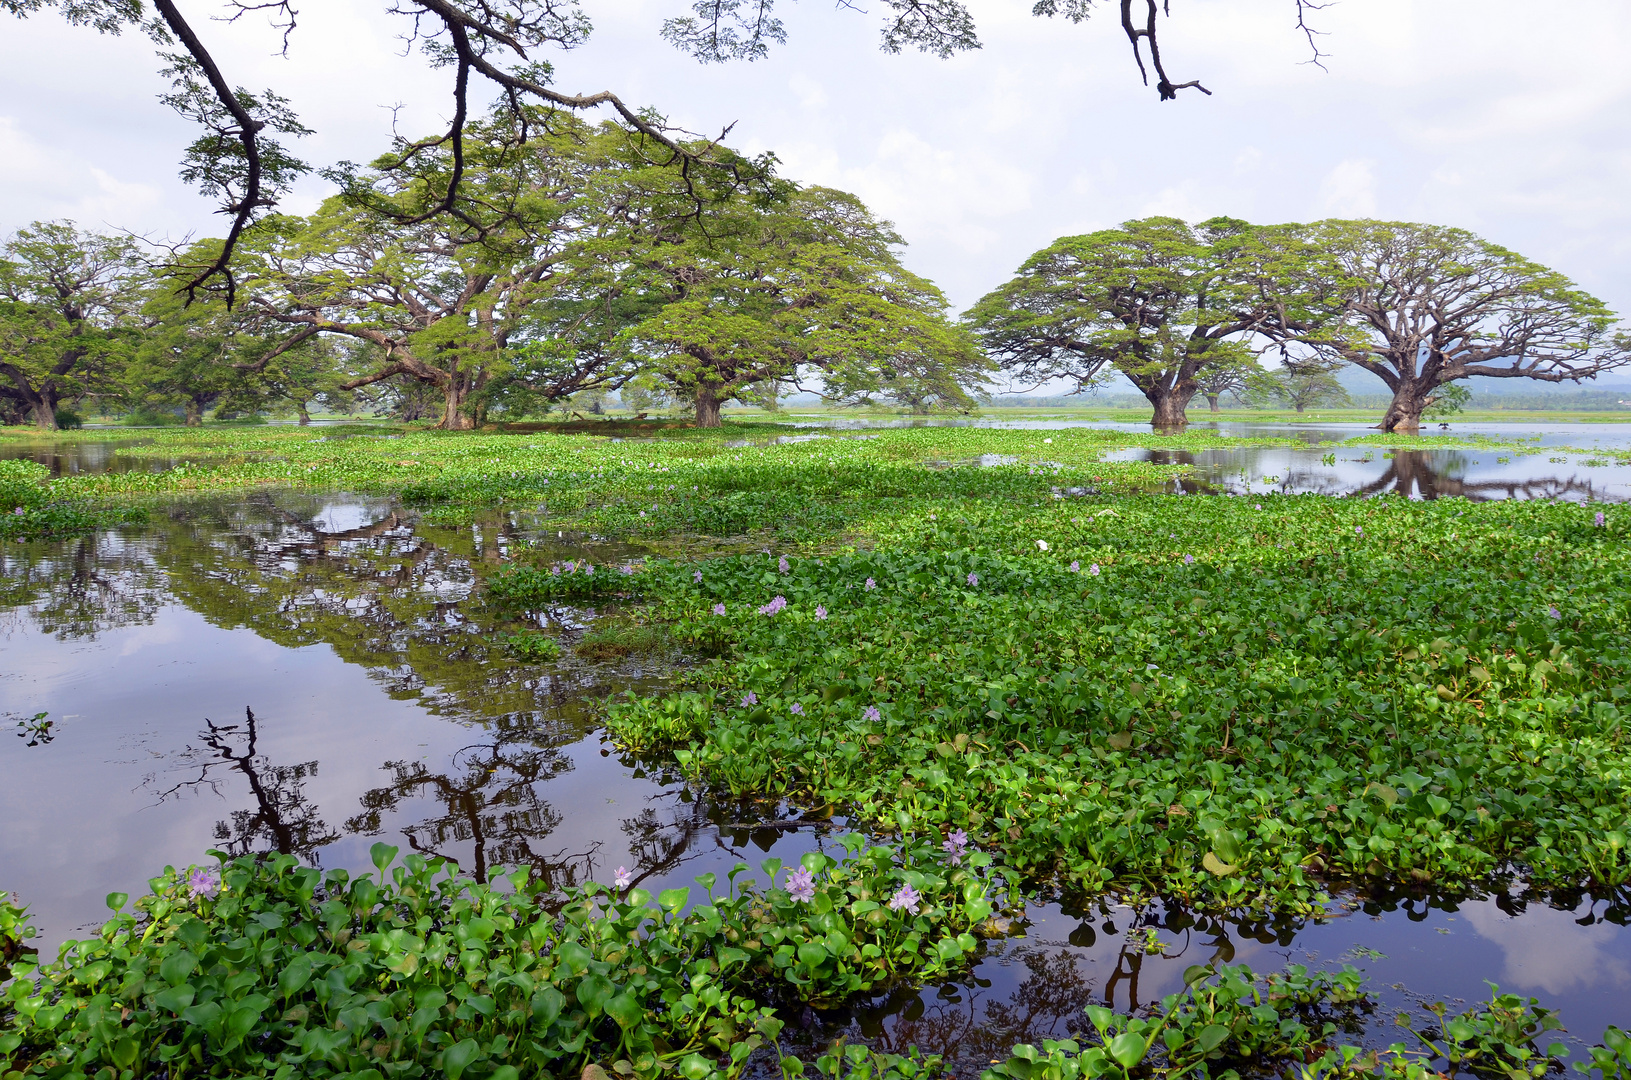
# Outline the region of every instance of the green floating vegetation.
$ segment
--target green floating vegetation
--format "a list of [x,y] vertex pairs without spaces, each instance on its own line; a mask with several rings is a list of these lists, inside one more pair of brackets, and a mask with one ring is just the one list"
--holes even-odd
[[[524,868],[490,886],[459,877],[442,861],[374,845],[375,876],[303,867],[291,856],[247,857],[181,873],[167,868],[129,912],[123,894],[107,898],[114,916],[93,939],[64,942],[58,960],[42,965],[12,958],[0,982],[0,1077],[235,1076],[515,1080],[525,1074],[574,1075],[602,1061],[623,1077],[735,1077],[761,1046],[773,1052],[781,1026],[773,1007],[780,1002],[830,1003],[905,978],[930,978],[963,968],[973,957],[1000,886],[986,854],[921,840],[890,849],[848,836],[842,860],[811,852],[786,872],[778,859],[765,860],[763,886],[740,864],[717,894],[714,874],[700,876],[701,897],[682,887],[652,896],[622,880],[616,893],[592,884],[563,897],[551,894]],[[911,1060],[882,1058],[887,1070],[914,1069]],[[16,912],[2,939],[17,939]]]
[[57,486],[50,482],[50,469],[36,462],[22,459],[0,459],[0,540],[25,540],[77,534],[114,524],[145,520],[146,510],[136,506],[110,507],[92,505],[81,499],[73,500],[58,497]]
[[[1494,992],[1489,1002],[1452,1017],[1443,1002],[1427,1006],[1437,1023],[1419,1032],[1405,1013],[1397,1020],[1415,1040],[1378,1050],[1340,1043],[1335,1036],[1357,1033],[1363,1013],[1374,1009],[1354,969],[1311,975],[1299,964],[1260,979],[1245,965],[1216,970],[1197,965],[1185,972],[1185,991],[1166,996],[1147,1016],[1128,1016],[1097,1005],[1088,1007],[1090,1045],[1072,1039],[1045,1041],[1042,1047],[1018,1044],[1008,1060],[982,1073],[982,1080],[1130,1080],[1134,1077],[1170,1080],[1185,1077],[1237,1080],[1241,1074],[1294,1076],[1301,1080],[1437,1080],[1467,1073],[1474,1077],[1531,1080],[1558,1069],[1569,1048],[1555,1039],[1542,1048],[1538,1040],[1562,1028],[1555,1012],[1539,1006],[1538,1000]],[[1631,1078],[1631,1036],[1612,1025],[1578,1070],[1612,1080]]]
[[1631,879],[1631,747],[1626,726],[1631,665],[1631,563],[1625,510],[1542,503],[1357,501],[1307,498],[1121,498],[1050,506],[944,505],[878,539],[875,550],[816,558],[755,555],[655,565],[643,576],[647,597],[680,639],[718,658],[691,672],[688,691],[614,703],[608,726],[626,748],[673,755],[688,776],[729,790],[845,807],[875,828],[964,828],[1032,879],[1056,878],[1080,890],[1171,895],[1197,904],[1306,910],[1339,884],[1378,877],[1457,888],[1512,870],[1544,888],[1621,890]]
[[562,655],[561,646],[555,638],[537,631],[521,631],[499,638],[499,643],[505,647],[512,657],[525,662],[537,663],[558,660]]

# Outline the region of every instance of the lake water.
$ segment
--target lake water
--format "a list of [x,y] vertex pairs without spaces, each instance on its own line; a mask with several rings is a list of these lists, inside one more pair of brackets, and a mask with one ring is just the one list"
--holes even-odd
[[[617,609],[553,608],[509,616],[482,603],[481,582],[523,538],[551,546],[548,555],[612,565],[641,557],[640,549],[547,531],[528,515],[495,512],[462,529],[427,524],[386,498],[262,492],[246,497],[178,501],[146,523],[73,540],[0,545],[0,727],[18,735],[0,739],[0,883],[35,910],[46,949],[101,922],[108,891],[139,893],[157,868],[201,861],[204,851],[290,851],[318,865],[366,870],[374,841],[450,858],[477,877],[500,865],[534,864],[558,884],[609,879],[623,865],[649,890],[690,883],[695,874],[832,845],[845,821],[802,821],[783,805],[705,798],[659,766],[621,756],[597,731],[593,703],[610,693],[664,687],[684,658],[579,659],[571,648],[585,628],[619,617]],[[1407,1036],[1391,1024],[1395,1012],[1443,999],[1461,1008],[1488,995],[1487,979],[1560,1010],[1577,1052],[1608,1024],[1631,1025],[1631,898],[1526,897],[1513,890],[1456,899],[1402,896],[1345,899],[1319,919],[1259,925],[1201,919],[1181,910],[1040,902],[963,977],[924,987],[903,987],[837,1011],[790,1016],[789,1047],[816,1047],[841,1032],[901,1051],[910,1043],[945,1055],[970,1078],[1012,1043],[1062,1035],[1080,1026],[1083,1005],[1140,1006],[1176,989],[1191,963],[1248,962],[1260,970],[1351,963],[1365,970],[1382,1007],[1355,1020],[1357,1037],[1380,1046]],[[492,642],[522,624],[560,635],[568,653],[556,664],[519,664]]]

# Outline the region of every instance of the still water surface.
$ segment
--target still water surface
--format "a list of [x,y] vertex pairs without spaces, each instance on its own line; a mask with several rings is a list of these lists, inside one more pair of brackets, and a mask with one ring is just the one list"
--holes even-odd
[[[148,523],[85,538],[0,547],[0,729],[48,712],[48,733],[0,740],[0,889],[14,889],[37,913],[46,949],[100,922],[107,891],[140,892],[155,869],[201,861],[203,851],[289,851],[319,865],[366,870],[375,840],[450,858],[477,877],[500,865],[530,862],[563,886],[630,867],[647,889],[689,884],[695,874],[827,846],[846,823],[802,820],[782,806],[708,799],[656,766],[620,756],[597,732],[592,704],[607,693],[663,687],[684,657],[579,660],[570,649],[584,628],[620,616],[616,609],[553,609],[526,613],[524,622],[560,635],[568,654],[558,664],[517,664],[489,641],[520,623],[482,603],[481,582],[522,538],[553,544],[555,556],[612,564],[641,557],[640,550],[546,532],[524,515],[495,514],[466,529],[428,525],[386,499],[258,493],[248,498],[179,501]],[[1085,1004],[1144,1005],[1177,988],[1192,963],[1248,962],[1259,969],[1351,963],[1366,970],[1383,1006],[1354,1020],[1359,1038],[1382,1045],[1402,1037],[1391,1016],[1435,999],[1471,1003],[1487,996],[1486,979],[1559,1009],[1574,1038],[1593,1042],[1606,1024],[1631,1025],[1631,910],[1625,898],[1529,897],[1513,892],[1451,901],[1404,897],[1339,902],[1324,919],[1261,925],[1197,918],[1179,909],[1040,903],[964,977],[921,988],[904,987],[837,1012],[794,1016],[791,1045],[812,1047],[842,1032],[891,1048],[945,1053],[966,1076],[1012,1045],[1078,1029]]]

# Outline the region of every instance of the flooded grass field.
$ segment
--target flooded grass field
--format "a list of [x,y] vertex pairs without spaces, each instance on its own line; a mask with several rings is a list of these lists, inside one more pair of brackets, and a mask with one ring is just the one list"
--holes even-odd
[[[608,510],[555,497],[456,511],[393,494],[264,490],[166,497],[146,520],[78,535],[11,540],[0,551],[0,722],[16,736],[0,741],[0,885],[32,908],[43,956],[102,923],[107,892],[141,893],[160,866],[199,863],[205,851],[286,853],[324,869],[368,870],[374,843],[447,860],[478,881],[527,865],[551,891],[623,880],[653,894],[772,857],[794,866],[806,852],[841,853],[836,837],[857,828],[887,843],[874,818],[766,783],[736,795],[658,749],[634,753],[606,730],[606,702],[694,691],[713,656],[638,596],[498,604],[487,584],[516,565],[634,570],[677,552],[672,535],[642,535],[641,524],[666,512],[627,477],[623,529],[606,525]],[[1607,1026],[1631,1024],[1631,907],[1623,887],[1539,887],[1505,861],[1469,886],[1403,880],[1337,883],[1326,899],[1292,913],[1148,892],[1085,894],[1068,879],[1040,879],[1025,906],[985,937],[967,970],[815,1007],[784,1008],[783,1047],[809,1060],[840,1035],[887,1051],[941,1054],[952,1075],[974,1077],[1016,1045],[1083,1034],[1090,1004],[1137,1014],[1182,988],[1192,966],[1248,963],[1255,970],[1360,968],[1374,997],[1345,1018],[1348,1039],[1377,1048],[1407,1038],[1394,1021],[1401,1010],[1430,1025],[1429,1004],[1487,1001],[1491,982],[1560,1013],[1569,1055],[1579,1061]],[[1128,486],[1230,496],[1406,496],[1409,500],[1623,502],[1631,492],[1623,430],[1592,430],[1613,448],[1579,453],[1376,446],[1105,449],[1099,461],[1132,465]],[[201,455],[122,455],[116,445],[81,443],[51,451],[6,446],[64,476],[163,472]],[[688,550],[795,551],[799,521],[690,537]],[[1018,475],[1063,468],[1042,444],[993,464]],[[519,634],[543,634],[559,646],[559,659],[528,662],[505,644]],[[951,504],[933,493],[910,513],[935,521]],[[828,553],[858,542],[854,532],[804,542]],[[1051,490],[1091,481],[1047,476]],[[1080,506],[1117,512],[1112,496]]]

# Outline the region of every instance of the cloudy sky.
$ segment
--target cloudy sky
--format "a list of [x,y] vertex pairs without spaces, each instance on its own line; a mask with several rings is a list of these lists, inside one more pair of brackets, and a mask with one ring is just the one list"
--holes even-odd
[[[853,190],[904,233],[909,265],[940,283],[960,310],[1009,275],[1026,255],[1055,238],[1158,212],[1196,219],[1222,213],[1262,222],[1366,215],[1460,225],[1561,269],[1622,311],[1631,311],[1631,139],[1631,6],[1620,0],[1577,0],[1566,23],[1532,0],[1336,0],[1314,15],[1327,70],[1311,65],[1289,0],[1173,0],[1163,51],[1175,79],[1199,78],[1215,92],[1162,103],[1139,83],[1125,40],[1108,16],[1080,26],[1030,16],[1030,0],[972,0],[984,48],[948,61],[878,52],[879,15],[835,8],[831,0],[781,1],[790,41],[759,63],[701,67],[658,40],[657,25],[687,0],[584,0],[597,29],[585,48],[554,59],[561,89],[610,90],[701,132],[733,123],[736,146],[778,153],[788,177]],[[215,228],[209,202],[179,185],[174,166],[192,132],[155,100],[164,87],[144,38],[100,38],[43,14],[21,23],[0,14],[0,231],[46,217],[172,236]],[[431,131],[448,110],[444,77],[401,55],[401,20],[384,15],[385,0],[306,0],[287,60],[264,21],[210,22],[217,0],[181,2],[235,82],[282,91],[316,134],[298,146],[308,161],[366,160],[386,145],[394,105],[405,133]],[[324,186],[311,180],[285,205],[298,212],[315,206]]]

